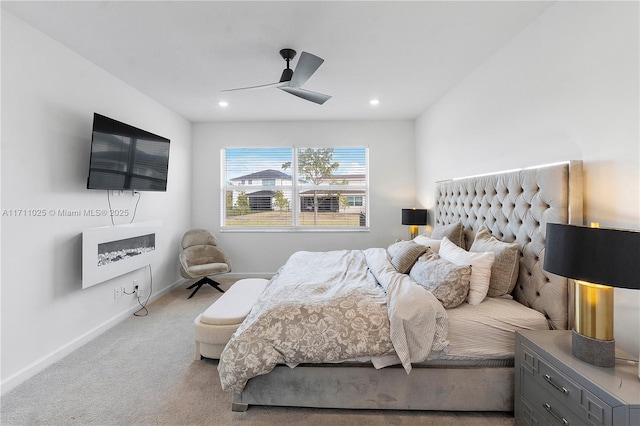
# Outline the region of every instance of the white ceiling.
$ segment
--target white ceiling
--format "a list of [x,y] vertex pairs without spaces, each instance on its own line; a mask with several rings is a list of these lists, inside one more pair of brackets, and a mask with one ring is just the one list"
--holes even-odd
[[[8,11],[190,121],[334,120],[383,119],[413,119],[509,41],[553,3],[537,1],[413,1],[407,2],[273,1],[74,1],[16,2],[2,1],[3,12]],[[321,107],[274,88],[258,90],[220,93],[224,89],[277,82],[285,64],[278,52],[285,47],[296,49],[299,55],[304,50],[324,58],[325,62],[303,87],[334,96]],[[369,106],[369,100],[375,97],[381,101],[377,107]],[[220,100],[228,100],[229,106],[223,109],[217,105]]]

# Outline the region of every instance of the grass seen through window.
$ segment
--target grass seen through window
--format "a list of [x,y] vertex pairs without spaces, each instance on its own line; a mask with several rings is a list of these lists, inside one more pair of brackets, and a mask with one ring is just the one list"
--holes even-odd
[[[267,226],[265,227],[291,226],[291,217],[290,212],[285,212],[270,211],[266,212],[260,212],[234,216],[227,216],[226,221],[227,226]],[[325,226],[330,227],[349,226],[356,227],[360,225],[360,214],[356,213],[318,213],[318,224],[314,225],[314,212],[302,212],[299,214],[300,226]]]

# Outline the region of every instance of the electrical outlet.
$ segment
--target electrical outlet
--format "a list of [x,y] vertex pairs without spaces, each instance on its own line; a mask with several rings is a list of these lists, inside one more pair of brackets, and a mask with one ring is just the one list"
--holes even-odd
[[133,290],[134,294],[138,297],[140,297],[141,290],[139,285],[138,280],[133,280]]
[[143,291],[142,286],[138,285],[137,284],[135,288],[136,294],[136,296],[139,298],[143,297]]
[[114,289],[114,300],[116,300],[122,297],[122,287],[117,287],[119,288]]

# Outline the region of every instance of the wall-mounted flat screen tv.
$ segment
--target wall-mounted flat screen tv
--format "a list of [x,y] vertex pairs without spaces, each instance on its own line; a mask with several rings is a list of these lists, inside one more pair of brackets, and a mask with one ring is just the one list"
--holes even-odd
[[157,135],[96,113],[94,114],[89,173],[87,183],[87,189],[150,191],[166,191],[167,183],[170,140]]

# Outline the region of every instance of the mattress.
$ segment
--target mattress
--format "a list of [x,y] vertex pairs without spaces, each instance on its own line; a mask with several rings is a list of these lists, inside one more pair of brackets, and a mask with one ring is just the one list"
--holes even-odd
[[483,302],[477,305],[471,305],[464,303],[458,307],[447,310],[449,321],[449,333],[448,337],[450,344],[447,351],[437,357],[422,364],[432,366],[443,365],[452,366],[456,365],[465,366],[512,366],[515,350],[515,331],[519,329],[536,330],[549,330],[548,321],[542,313],[526,307],[513,299],[501,298],[486,298]]
[[[519,329],[549,330],[548,320],[539,312],[529,308],[510,298],[486,298],[482,303],[475,305],[464,304],[452,309],[446,309],[449,320],[449,331],[448,335],[449,345],[444,352],[432,352],[430,360],[419,363],[414,363],[414,367],[424,366],[433,367],[509,367],[514,365],[515,341],[515,331]],[[398,364],[397,356],[393,355],[373,357],[369,359],[375,368],[382,368]]]

